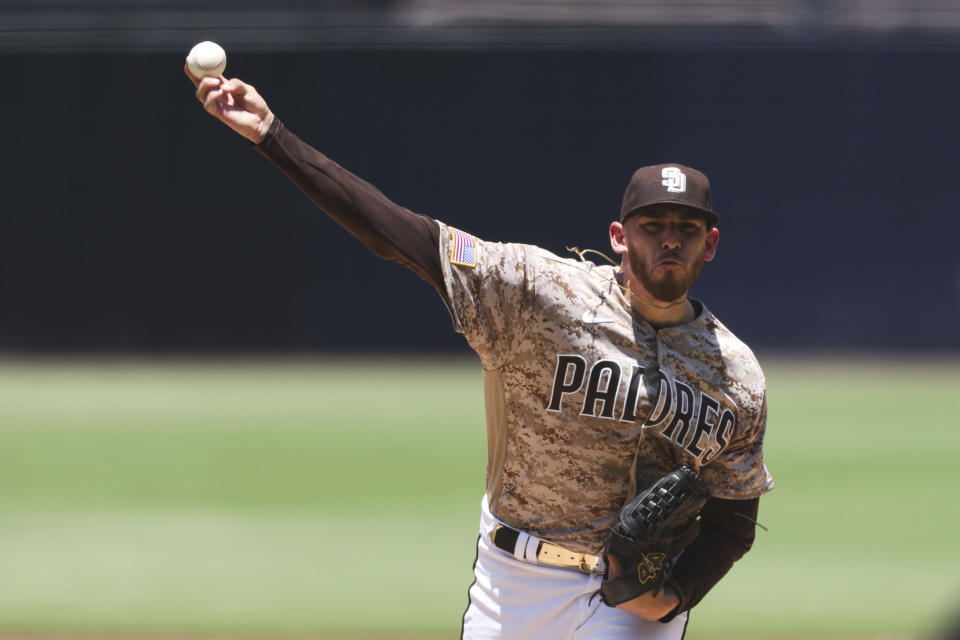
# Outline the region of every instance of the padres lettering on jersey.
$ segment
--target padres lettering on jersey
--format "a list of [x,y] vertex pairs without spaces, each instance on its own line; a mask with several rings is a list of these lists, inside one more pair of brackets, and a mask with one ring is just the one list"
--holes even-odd
[[[488,243],[441,225],[441,254],[450,309],[456,327],[482,360],[488,440],[487,495],[492,513],[503,521],[574,550],[596,554],[602,547],[607,527],[637,487],[683,463],[698,471],[716,497],[735,499],[755,498],[774,486],[762,460],[762,445],[766,419],[763,375],[751,352],[704,307],[691,323],[657,331],[635,314],[615,281],[615,268],[565,259],[533,245]],[[471,261],[459,258],[466,247],[473,251]]]
[[[695,392],[691,386],[655,370],[654,375],[658,383],[658,392],[651,415],[643,417],[644,427],[655,430],[697,459],[699,465],[706,465],[724,449],[736,425],[735,413],[729,408],[723,407],[721,401],[702,391]],[[638,419],[637,410],[645,369],[634,364],[627,376],[623,376],[620,364],[612,360],[600,360],[591,365],[580,355],[558,355],[556,368],[548,411],[559,412],[565,397],[570,394],[580,394],[572,400],[581,404],[580,415],[632,422]]]

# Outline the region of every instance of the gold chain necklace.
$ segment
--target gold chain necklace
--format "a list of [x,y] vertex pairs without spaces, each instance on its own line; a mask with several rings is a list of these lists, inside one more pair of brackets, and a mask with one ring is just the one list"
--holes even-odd
[[[663,305],[658,305],[648,302],[625,287],[616,279],[609,279],[600,277],[611,282],[620,288],[621,290],[631,301],[636,300],[649,307],[660,310],[670,309],[687,303],[687,297],[680,301]],[[565,247],[566,250],[575,254],[583,262],[587,262],[584,254],[595,254],[601,256],[616,267],[621,267],[604,253],[597,250],[589,249],[582,250],[576,247]]]

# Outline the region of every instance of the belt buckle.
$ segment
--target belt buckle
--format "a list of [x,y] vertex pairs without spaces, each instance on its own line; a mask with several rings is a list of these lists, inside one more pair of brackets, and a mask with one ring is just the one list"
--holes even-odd
[[583,573],[587,574],[591,574],[593,571],[586,559],[586,554],[580,552],[578,560],[578,569]]

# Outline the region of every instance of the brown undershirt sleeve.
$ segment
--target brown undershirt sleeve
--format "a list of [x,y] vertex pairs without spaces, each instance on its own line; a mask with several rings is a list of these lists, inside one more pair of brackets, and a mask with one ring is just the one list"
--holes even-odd
[[330,217],[362,242],[377,256],[404,265],[435,286],[446,301],[446,294],[439,252],[439,227],[437,222],[429,217],[414,213],[394,203],[376,188],[343,168],[301,140],[275,119],[266,136],[254,149],[273,163]]
[[673,573],[674,586],[681,601],[676,609],[661,621],[669,621],[678,613],[690,609],[700,602],[707,593],[751,547],[754,540],[759,498],[748,500],[733,500],[710,498],[701,511],[701,531],[698,537],[685,551],[679,559]]

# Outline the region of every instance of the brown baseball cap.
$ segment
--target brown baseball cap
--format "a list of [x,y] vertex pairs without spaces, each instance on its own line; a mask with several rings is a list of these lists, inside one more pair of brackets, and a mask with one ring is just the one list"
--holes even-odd
[[683,206],[696,210],[705,217],[709,225],[717,225],[721,218],[712,210],[709,181],[705,175],[699,171],[679,164],[659,164],[640,168],[632,176],[625,192],[621,209],[621,222],[629,216],[648,206],[660,204],[671,204]]

